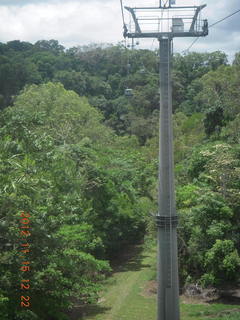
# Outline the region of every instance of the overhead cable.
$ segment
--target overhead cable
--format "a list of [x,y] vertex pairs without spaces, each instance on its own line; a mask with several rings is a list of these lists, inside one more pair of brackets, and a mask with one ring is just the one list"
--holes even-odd
[[[209,28],[210,28],[218,24],[227,19],[240,12],[240,9],[238,9],[238,10],[227,16],[221,19],[210,25],[209,24]],[[182,53],[185,52],[189,51],[196,42],[198,41],[199,37],[195,39],[194,40],[188,48],[182,51]]]
[[198,37],[195,39],[194,40],[188,48],[182,51],[182,53],[184,53],[190,50],[194,44],[198,41],[200,37]]
[[214,26],[219,23],[225,20],[238,13],[239,11],[240,13],[240,9],[239,9],[233,13],[229,15],[214,23],[209,26],[209,28]]
[[126,25],[125,22],[124,15],[123,6],[123,2],[124,1],[120,0],[121,9],[122,15],[123,25],[125,26]]

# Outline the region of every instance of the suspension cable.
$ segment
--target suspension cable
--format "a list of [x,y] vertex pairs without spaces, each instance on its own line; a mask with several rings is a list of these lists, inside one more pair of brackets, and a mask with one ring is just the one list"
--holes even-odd
[[123,26],[125,26],[126,25],[124,17],[123,3],[123,2],[124,1],[120,0],[121,9],[122,15]]
[[214,26],[219,23],[225,20],[238,13],[239,11],[240,13],[240,9],[238,9],[238,10],[229,15],[214,23],[209,26],[209,28]]
[[195,39],[194,40],[188,48],[182,51],[182,53],[184,53],[190,50],[194,44],[198,41],[200,37],[198,37]]
[[[210,28],[222,22],[236,14],[240,12],[240,9],[238,9],[238,10],[227,16],[221,19],[210,25],[209,24],[209,28]],[[199,39],[201,37],[197,37],[191,44],[188,48],[182,51],[182,53],[189,51],[192,47]]]

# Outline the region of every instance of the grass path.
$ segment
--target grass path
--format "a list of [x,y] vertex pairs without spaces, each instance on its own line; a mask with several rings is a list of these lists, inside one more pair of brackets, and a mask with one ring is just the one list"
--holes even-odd
[[[112,277],[107,282],[104,292],[102,293],[100,301],[103,301],[98,304],[98,314],[96,309],[91,308],[88,315],[83,318],[85,320],[122,320],[126,319],[131,320],[142,320],[146,319],[141,317],[142,310],[141,305],[145,299],[141,294],[142,291],[146,282],[154,276],[154,272],[151,267],[153,263],[155,255],[155,250],[149,250],[148,253],[142,252],[139,246],[137,252],[133,258],[130,259],[127,263],[123,263],[122,265],[117,267]],[[149,320],[147,313],[145,318]],[[153,304],[153,313],[154,311],[154,301]]]
[[[106,302],[107,300],[106,306],[107,306],[111,307],[110,311],[105,314],[104,317],[105,320],[112,320],[118,317],[118,315],[122,308],[125,302],[130,294],[132,289],[137,282],[140,275],[140,273],[132,271],[127,274],[119,274],[118,281],[119,285],[117,286],[112,286],[111,288],[105,296]],[[97,317],[94,319],[102,319],[102,317]]]
[[[85,309],[85,317],[75,319],[80,320],[156,320],[156,295],[145,295],[146,287],[150,280],[154,279],[154,272],[152,268],[155,260],[156,250],[153,249],[141,251],[139,247],[136,255],[128,261],[120,265],[108,280],[102,293],[98,305]],[[213,304],[185,303],[181,301],[181,320],[240,320],[240,305],[228,305],[217,303]]]

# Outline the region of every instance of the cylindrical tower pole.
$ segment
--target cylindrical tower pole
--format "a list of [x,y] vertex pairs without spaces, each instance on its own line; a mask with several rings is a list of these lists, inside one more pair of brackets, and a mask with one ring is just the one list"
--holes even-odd
[[158,280],[158,303],[157,320],[180,320],[179,307],[179,294],[178,271],[177,246],[177,230],[176,232],[177,222],[176,207],[174,181],[173,141],[172,116],[172,83],[171,76],[172,54],[172,38],[159,38],[160,46],[160,117],[159,160],[159,211],[157,216],[158,242],[158,260],[157,264]]

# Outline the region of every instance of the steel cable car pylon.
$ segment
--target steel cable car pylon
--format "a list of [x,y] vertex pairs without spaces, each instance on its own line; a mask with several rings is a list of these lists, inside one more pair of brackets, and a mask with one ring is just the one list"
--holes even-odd
[[[157,262],[158,297],[157,320],[180,320],[179,303],[179,291],[178,268],[177,245],[177,230],[178,218],[176,212],[174,177],[173,142],[172,113],[172,78],[171,74],[172,66],[172,39],[175,37],[200,37],[208,35],[208,25],[207,20],[200,20],[199,13],[207,5],[195,6],[175,6],[176,0],[159,0],[159,7],[137,7],[131,8],[126,6],[125,8],[130,14],[134,23],[130,25],[130,31],[124,22],[124,36],[130,38],[158,38],[160,46],[160,120],[159,133],[160,137],[159,142],[159,185],[158,204],[159,210],[156,216],[156,221],[158,233],[158,264]],[[188,15],[181,15],[182,10],[188,10]],[[192,11],[190,19],[189,15],[189,11]]]

